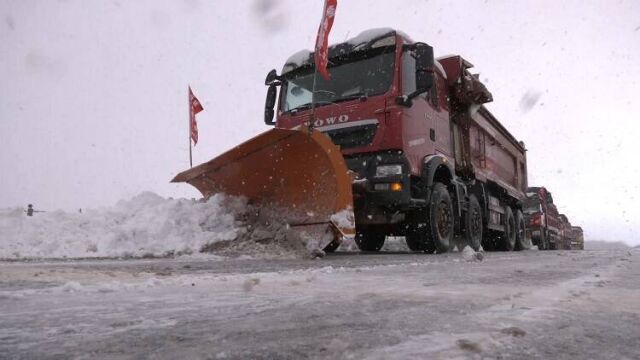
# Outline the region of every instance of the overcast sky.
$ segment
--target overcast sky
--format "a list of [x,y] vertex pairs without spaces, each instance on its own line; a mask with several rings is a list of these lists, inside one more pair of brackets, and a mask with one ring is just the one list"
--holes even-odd
[[[198,115],[200,142],[194,149],[194,164],[204,162],[238,143],[268,129],[263,123],[264,75],[272,68],[280,69],[288,56],[302,48],[312,48],[322,8],[322,0],[183,1],[85,0],[52,1],[0,0],[0,208],[34,204],[37,209],[74,209],[108,205],[146,190],[173,197],[198,197],[198,193],[188,185],[168,183],[176,173],[188,167],[187,87],[190,83],[206,110]],[[488,108],[528,149],[529,185],[544,185],[552,192],[561,212],[566,213],[574,225],[583,225],[588,239],[623,240],[640,245],[640,164],[638,146],[640,139],[640,2],[631,0],[585,1],[435,1],[379,1],[339,0],[331,43],[340,42],[368,28],[393,27],[434,46],[436,55],[460,54],[473,63],[495,98]]]

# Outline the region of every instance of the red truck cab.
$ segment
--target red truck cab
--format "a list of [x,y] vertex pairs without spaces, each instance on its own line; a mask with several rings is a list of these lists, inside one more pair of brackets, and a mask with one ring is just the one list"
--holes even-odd
[[[331,80],[326,80],[320,76],[314,76],[312,53],[305,50],[295,54],[287,60],[280,76],[287,80],[282,83],[275,125],[280,128],[296,128],[311,123],[314,129],[324,132],[339,146],[345,157],[369,153],[400,151],[406,157],[409,174],[420,176],[422,156],[439,153],[453,161],[449,131],[449,113],[444,68],[431,59],[430,79],[435,82],[434,87],[413,98],[411,107],[398,103],[416,90],[416,61],[415,44],[406,34],[390,29],[374,29],[366,31],[345,43],[332,46],[329,50]],[[316,110],[312,112],[312,99]],[[313,98],[314,79],[316,92]]]
[[554,203],[551,193],[545,187],[529,187],[526,192],[526,198],[523,205],[523,210],[528,227],[528,231],[534,244],[538,246],[540,250],[556,249],[560,243],[561,237],[561,223],[560,216]]

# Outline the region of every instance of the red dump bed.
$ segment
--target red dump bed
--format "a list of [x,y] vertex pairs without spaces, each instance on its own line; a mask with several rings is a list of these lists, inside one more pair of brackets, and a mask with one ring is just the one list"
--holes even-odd
[[480,106],[479,111],[471,113],[469,133],[471,151],[470,156],[476,179],[491,181],[500,185],[509,191],[514,197],[523,198],[527,187],[526,156],[525,149],[492,115],[486,108]]
[[523,143],[517,141],[515,137],[481,104],[492,101],[492,95],[479,80],[477,75],[473,75],[467,70],[474,66],[459,56],[450,56],[438,59],[445,71],[451,96],[456,161],[456,171],[461,177],[475,178],[484,182],[493,183],[505,189],[509,194],[517,199],[523,199],[527,184],[526,150]]

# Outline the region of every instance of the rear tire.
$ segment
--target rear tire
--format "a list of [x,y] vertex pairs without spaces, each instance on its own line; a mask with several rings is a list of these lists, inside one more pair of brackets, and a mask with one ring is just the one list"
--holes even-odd
[[541,232],[543,233],[542,242],[543,246],[543,250],[550,250],[550,243],[548,231],[544,230]]
[[[558,237],[555,235],[551,236],[548,231],[547,234],[546,238],[547,242],[547,249],[550,250],[555,250],[557,249]],[[553,242],[552,240],[553,237]]]
[[495,251],[499,248],[499,244],[501,240],[501,238],[498,233],[492,230],[484,228],[486,229],[483,233],[483,238],[482,245],[484,250],[487,251]]
[[[479,202],[474,194],[469,197],[468,210],[465,219],[465,235],[466,245],[470,246],[474,251],[479,251],[482,242],[483,234],[483,224],[482,211]],[[463,249],[459,249],[461,252]]]
[[540,229],[540,235],[535,237],[532,236],[532,240],[534,243],[538,248],[538,250],[547,250],[547,246],[548,247],[544,229]]
[[504,232],[502,236],[501,247],[502,251],[514,251],[516,244],[516,225],[514,216],[512,211],[510,207],[506,206],[505,209],[505,215]]
[[528,249],[530,246],[526,238],[526,231],[525,222],[523,214],[521,210],[517,210],[515,215],[516,233],[516,250],[521,250]]
[[383,228],[379,227],[371,226],[363,226],[361,227],[356,227],[355,243],[361,251],[368,251],[377,252],[381,249],[384,244],[386,236],[386,233]]

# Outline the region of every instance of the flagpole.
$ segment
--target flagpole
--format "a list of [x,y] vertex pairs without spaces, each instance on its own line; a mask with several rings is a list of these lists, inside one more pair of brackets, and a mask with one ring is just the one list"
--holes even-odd
[[315,103],[317,72],[317,65],[314,64],[314,73],[312,89],[312,95],[311,114],[311,118],[309,123],[308,130],[310,134],[313,130],[316,114],[316,108]]
[[316,118],[316,106],[317,78],[319,65],[322,65],[323,71],[322,76],[327,80],[329,80],[331,76],[327,71],[328,61],[328,36],[333,23],[333,19],[335,15],[335,10],[337,6],[337,0],[324,0],[323,13],[316,38],[315,50],[313,58],[314,62],[314,67],[311,104],[311,117],[308,129],[310,135],[313,129]]
[[188,109],[189,113],[188,120],[188,131],[189,151],[189,156],[190,168],[192,168],[192,151],[191,130],[192,123],[191,116],[192,109],[191,98],[191,90],[189,86],[188,89],[188,102],[189,104]]
[[[316,113],[316,90],[318,67],[318,62],[316,61],[318,49],[317,43],[318,41],[318,36],[316,39],[316,46],[314,54],[314,70],[312,90],[311,109],[311,116],[310,121],[308,127],[308,131],[310,135],[313,130],[313,125],[315,121]],[[323,15],[319,27],[323,26],[326,9],[326,0],[323,6]],[[318,30],[318,35],[320,32],[320,27]]]

